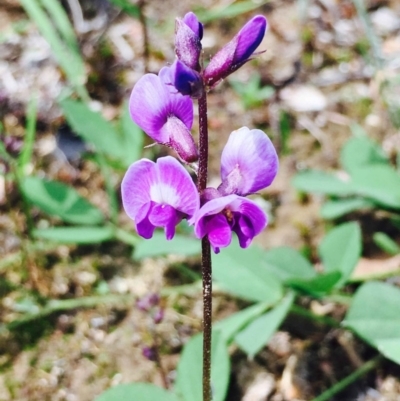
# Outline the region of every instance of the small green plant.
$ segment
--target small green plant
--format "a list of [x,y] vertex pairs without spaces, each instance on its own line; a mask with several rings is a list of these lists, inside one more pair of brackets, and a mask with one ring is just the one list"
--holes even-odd
[[258,107],[262,104],[264,100],[270,99],[275,93],[274,89],[270,86],[261,86],[261,78],[259,74],[256,73],[251,75],[250,79],[245,84],[242,82],[234,79],[230,79],[229,82],[234,90],[240,97],[243,106],[246,110]]

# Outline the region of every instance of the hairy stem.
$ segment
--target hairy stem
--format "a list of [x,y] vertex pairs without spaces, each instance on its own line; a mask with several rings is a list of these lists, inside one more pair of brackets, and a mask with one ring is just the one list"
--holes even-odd
[[[203,401],[211,401],[212,397],[211,390],[211,350],[212,328],[212,274],[211,253],[209,239],[206,237],[202,239],[202,267],[203,289]],[[206,187],[207,183],[208,157],[208,133],[207,110],[207,104],[206,93],[199,99],[199,158],[198,181],[198,189],[200,196]]]

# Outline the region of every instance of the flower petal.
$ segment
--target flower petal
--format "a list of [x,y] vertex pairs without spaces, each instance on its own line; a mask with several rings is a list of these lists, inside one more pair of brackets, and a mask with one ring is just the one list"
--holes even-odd
[[230,245],[232,237],[232,230],[225,216],[218,214],[211,217],[206,223],[206,230],[208,234],[208,238],[213,249],[214,253],[219,253],[221,247],[226,247]]
[[203,238],[207,234],[207,230],[205,217],[215,215],[223,211],[225,207],[238,198],[236,194],[222,197],[215,198],[204,204],[193,217],[193,218],[188,221],[190,225],[195,224],[194,230],[195,234],[198,238]]
[[258,15],[253,18],[244,25],[238,34],[238,41],[237,46],[235,52],[234,63],[241,64],[246,61],[254,52],[260,44],[264,37],[267,26],[267,21],[265,17],[261,15]]
[[258,191],[270,185],[277,173],[279,161],[276,151],[271,141],[263,131],[257,129],[249,130],[246,126],[240,129],[232,132],[224,149],[221,156],[221,173],[222,185],[218,188],[224,195],[233,193],[244,196]]
[[199,196],[195,185],[189,174],[181,164],[174,158],[170,156],[162,157],[157,160],[157,166],[158,186],[151,188],[158,199],[151,198],[156,202],[159,203],[167,204],[179,211],[191,217],[198,211],[200,202],[199,201]]
[[[136,220],[139,214],[141,221],[144,217],[142,208],[151,201],[150,194],[150,188],[157,181],[156,167],[155,163],[147,159],[142,159],[130,165],[122,181],[121,186],[122,200],[123,206],[127,214],[131,219]],[[147,215],[148,210],[145,211],[144,215]]]
[[181,219],[179,217],[175,209],[169,205],[161,204],[163,205],[157,204],[152,209],[149,215],[149,220],[154,226],[159,227],[165,227],[165,231],[167,240],[171,240],[175,233],[175,227]]
[[198,37],[200,41],[201,40],[203,36],[203,24],[199,22],[199,21],[196,15],[192,12],[189,12],[184,16],[183,21]]
[[254,202],[246,198],[238,197],[230,206],[235,216],[235,223],[232,229],[237,235],[239,239],[240,247],[245,248],[249,246],[253,238],[264,230],[267,225],[268,220],[266,215],[262,209]]
[[133,121],[158,143],[168,143],[169,139],[162,128],[167,121],[168,117],[175,116],[181,120],[190,130],[193,122],[193,103],[191,99],[178,93],[173,93],[169,87],[156,74],[146,74],[137,82],[132,91],[129,104],[130,112]]

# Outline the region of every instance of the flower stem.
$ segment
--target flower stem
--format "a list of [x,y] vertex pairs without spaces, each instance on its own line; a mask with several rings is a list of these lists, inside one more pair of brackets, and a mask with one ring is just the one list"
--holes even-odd
[[[209,239],[206,237],[202,239],[202,267],[203,289],[203,401],[212,401],[211,384],[211,350],[212,328],[212,274],[211,253]],[[199,113],[199,158],[198,181],[198,189],[200,196],[206,187],[207,183],[208,157],[208,133],[207,110],[207,105],[206,92],[198,101]]]

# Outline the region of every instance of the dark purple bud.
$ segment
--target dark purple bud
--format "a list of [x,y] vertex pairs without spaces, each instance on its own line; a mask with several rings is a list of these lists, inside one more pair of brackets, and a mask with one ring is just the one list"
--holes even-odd
[[164,310],[161,308],[157,308],[154,313],[153,316],[153,320],[155,324],[157,324],[161,323],[164,318]]
[[202,47],[200,42],[203,34],[203,29],[202,24],[199,23],[197,17],[192,13],[185,14],[184,20],[176,19],[175,36],[175,51],[178,58],[180,60],[187,66],[192,69],[198,71],[201,69],[199,61]]
[[197,36],[200,40],[202,39],[203,35],[203,24],[199,22],[199,21],[196,15],[192,12],[189,12],[184,16],[183,21]]
[[258,15],[245,24],[238,34],[217,53],[211,60],[209,64],[206,68],[203,75],[204,82],[208,87],[212,88],[222,80],[235,71],[248,61],[263,39],[267,26],[267,21],[264,16]]
[[188,67],[183,63],[179,60],[176,60],[169,69],[169,76],[171,83],[182,95],[186,95],[198,99],[203,95],[204,91],[203,81],[202,78],[198,72]]
[[147,359],[154,362],[155,361],[157,360],[157,352],[153,345],[153,347],[144,346],[146,347],[143,347],[142,352],[143,356]]

